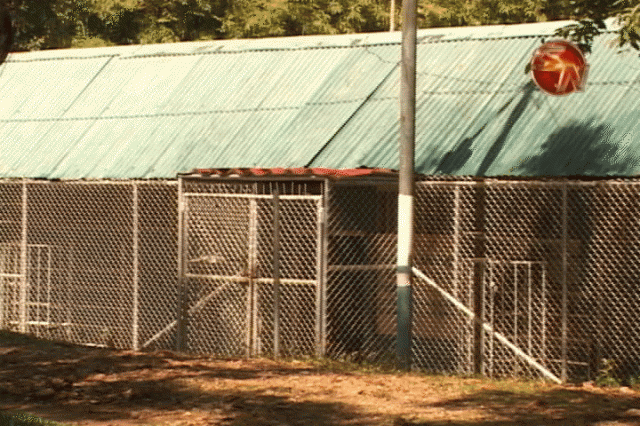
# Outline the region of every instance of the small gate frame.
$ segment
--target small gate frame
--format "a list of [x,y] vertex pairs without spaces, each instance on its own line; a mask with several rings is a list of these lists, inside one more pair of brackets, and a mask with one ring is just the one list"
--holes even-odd
[[[331,271],[354,270],[369,270],[376,271],[381,268],[393,272],[394,259],[390,258],[384,265],[349,265],[337,256],[337,244],[329,237],[342,227],[337,223],[332,208],[337,207],[336,194],[345,189],[352,198],[355,192],[349,190],[354,187],[385,188],[395,201],[397,186],[397,174],[389,170],[367,169],[339,170],[329,169],[258,169],[200,170],[179,175],[178,186],[179,207],[178,230],[178,280],[177,349],[187,350],[187,337],[194,325],[188,323],[189,314],[210,300],[202,300],[188,307],[187,299],[189,274],[187,257],[189,233],[189,198],[198,195],[193,191],[204,191],[226,198],[247,198],[271,201],[273,208],[273,277],[256,281],[273,281],[273,356],[281,355],[280,335],[280,292],[283,284],[287,280],[280,276],[281,244],[292,243],[279,241],[279,206],[288,200],[317,200],[316,249],[316,272],[317,287],[314,311],[315,317],[315,351],[306,355],[325,356],[338,339],[348,340],[354,338],[350,334],[353,330],[340,329],[333,318],[329,318],[327,305],[331,303],[331,289],[341,285],[340,279],[330,278]],[[254,312],[253,318],[248,323],[246,356],[260,355],[259,345],[256,341],[257,323]],[[376,312],[366,327],[376,328]],[[395,217],[384,218],[395,224]],[[248,306],[256,304],[255,299],[247,302]],[[255,244],[249,236],[248,245]],[[343,315],[338,309],[334,309],[336,314]],[[387,333],[394,334],[395,327]]]

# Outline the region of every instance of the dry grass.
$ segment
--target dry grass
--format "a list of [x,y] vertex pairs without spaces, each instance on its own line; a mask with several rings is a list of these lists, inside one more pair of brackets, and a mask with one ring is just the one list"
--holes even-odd
[[33,413],[44,418],[75,425],[395,425],[504,425],[511,424],[536,425],[640,425],[640,393],[627,388],[600,388],[592,386],[560,386],[542,382],[496,381],[477,378],[440,376],[399,372],[378,367],[319,360],[297,361],[280,361],[265,359],[244,360],[240,359],[226,360],[187,356],[170,352],[142,353],[81,347],[42,341],[4,332],[0,337],[0,382],[4,384],[1,396],[0,409]]

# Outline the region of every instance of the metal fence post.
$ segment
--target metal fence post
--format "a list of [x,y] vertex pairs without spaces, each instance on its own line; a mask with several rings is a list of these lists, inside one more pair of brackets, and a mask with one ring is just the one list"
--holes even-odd
[[322,244],[321,259],[322,270],[320,287],[321,309],[320,336],[321,334],[321,350],[320,355],[325,357],[327,350],[327,322],[328,300],[328,289],[329,277],[328,273],[329,253],[330,243],[329,245],[330,223],[329,221],[331,212],[330,196],[331,184],[329,180],[325,180],[323,194],[320,202],[323,207],[321,222],[322,226],[319,232],[321,232],[321,240]]
[[259,306],[258,295],[258,283],[256,280],[256,275],[258,240],[258,200],[252,196],[249,203],[248,243],[247,262],[247,268],[249,281],[248,286],[246,317],[248,327],[246,355],[248,357],[255,355],[262,350],[259,346],[258,313]]
[[474,372],[477,374],[484,374],[484,334],[482,321],[484,321],[484,286],[486,262],[486,237],[485,232],[486,210],[486,183],[482,179],[476,182],[475,230],[476,232],[475,239],[474,256],[476,260],[474,263],[474,281],[473,285],[475,322],[474,323]]
[[20,263],[20,274],[21,278],[20,297],[19,320],[19,329],[21,333],[26,333],[27,329],[27,288],[28,284],[27,279],[27,253],[28,247],[27,243],[28,231],[28,223],[27,208],[28,196],[27,181],[23,179],[22,188],[22,217],[21,240]]
[[6,271],[6,265],[5,265],[7,253],[8,250],[5,250],[4,247],[0,246],[0,330],[5,328],[5,305],[7,302],[5,299],[5,278],[3,275]]
[[566,382],[568,377],[567,368],[568,353],[567,344],[568,331],[567,322],[568,318],[567,308],[568,302],[567,275],[568,261],[567,257],[568,241],[568,182],[564,182],[562,186],[562,255],[561,253],[562,261],[561,282],[562,288],[561,323],[561,381]]
[[280,218],[279,193],[277,185],[273,192],[273,265],[274,319],[273,317],[274,323],[273,329],[274,335],[274,357],[280,357],[280,271]]
[[452,249],[453,253],[452,266],[452,287],[454,291],[454,295],[458,298],[460,287],[459,281],[460,265],[460,192],[460,186],[456,184],[454,187],[453,224],[453,245]]
[[317,220],[316,224],[317,228],[316,245],[317,243],[316,254],[316,275],[317,279],[316,294],[316,335],[315,339],[316,349],[316,356],[324,356],[323,319],[323,313],[324,305],[323,298],[324,276],[324,249],[323,245],[324,225],[324,209],[322,199],[320,199],[316,202],[317,214]]
[[178,184],[178,245],[177,249],[178,273],[178,290],[177,294],[178,298],[177,315],[177,326],[176,349],[180,351],[184,350],[185,338],[185,292],[185,250],[188,230],[187,223],[186,201],[184,197],[183,188],[183,179],[179,177]]
[[132,243],[133,247],[133,298],[132,321],[132,346],[134,351],[139,351],[139,244],[138,239],[139,235],[139,221],[138,198],[138,185],[134,180],[132,190],[133,199],[132,202],[133,221],[132,225],[133,237]]

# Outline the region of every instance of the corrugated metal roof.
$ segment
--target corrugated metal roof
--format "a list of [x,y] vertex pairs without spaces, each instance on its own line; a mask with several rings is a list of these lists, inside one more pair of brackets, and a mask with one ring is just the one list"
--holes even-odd
[[[230,40],[35,52],[11,54],[0,70],[0,177],[67,178],[174,178],[177,173],[203,167],[219,169],[315,167],[334,168],[397,168],[400,33],[340,35],[250,40]],[[564,97],[548,97],[537,90],[523,70],[535,48],[565,22],[537,24],[419,30],[416,168],[422,174],[488,175],[636,175],[640,170],[640,96],[640,61],[635,53],[618,54],[609,45],[615,34],[600,36],[594,44],[589,78],[585,92]]]
[[[425,174],[498,176],[550,176],[583,175],[587,176],[636,175],[640,172],[640,64],[637,52],[617,53],[612,45],[617,35],[610,33],[597,38],[589,57],[590,71],[585,92],[562,97],[549,96],[536,89],[525,69],[533,51],[541,42],[541,37],[524,37],[477,40],[462,39],[439,43],[419,44],[418,49],[418,63],[416,129],[416,171]],[[361,165],[398,168],[397,143],[400,128],[397,119],[385,112],[397,106],[399,78],[397,73],[380,88],[334,139],[331,145],[315,159],[311,166],[355,167]]]

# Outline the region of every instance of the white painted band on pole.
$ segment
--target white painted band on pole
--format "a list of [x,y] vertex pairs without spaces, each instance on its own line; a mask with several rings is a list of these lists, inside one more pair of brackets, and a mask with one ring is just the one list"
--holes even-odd
[[414,196],[410,195],[406,195],[400,194],[398,201],[398,219],[399,223],[398,232],[397,259],[398,268],[410,268],[410,263],[412,244],[413,209]]
[[[498,332],[493,330],[492,326],[482,321],[482,326],[485,331],[492,334],[500,342],[509,348],[518,356],[524,360],[533,367],[542,373],[544,376],[558,384],[562,384],[562,380],[555,375],[507,339],[505,336]],[[446,299],[456,307],[472,319],[475,319],[475,314],[456,298],[442,288],[434,281],[416,268],[412,268],[413,273],[419,278],[434,288]]]

